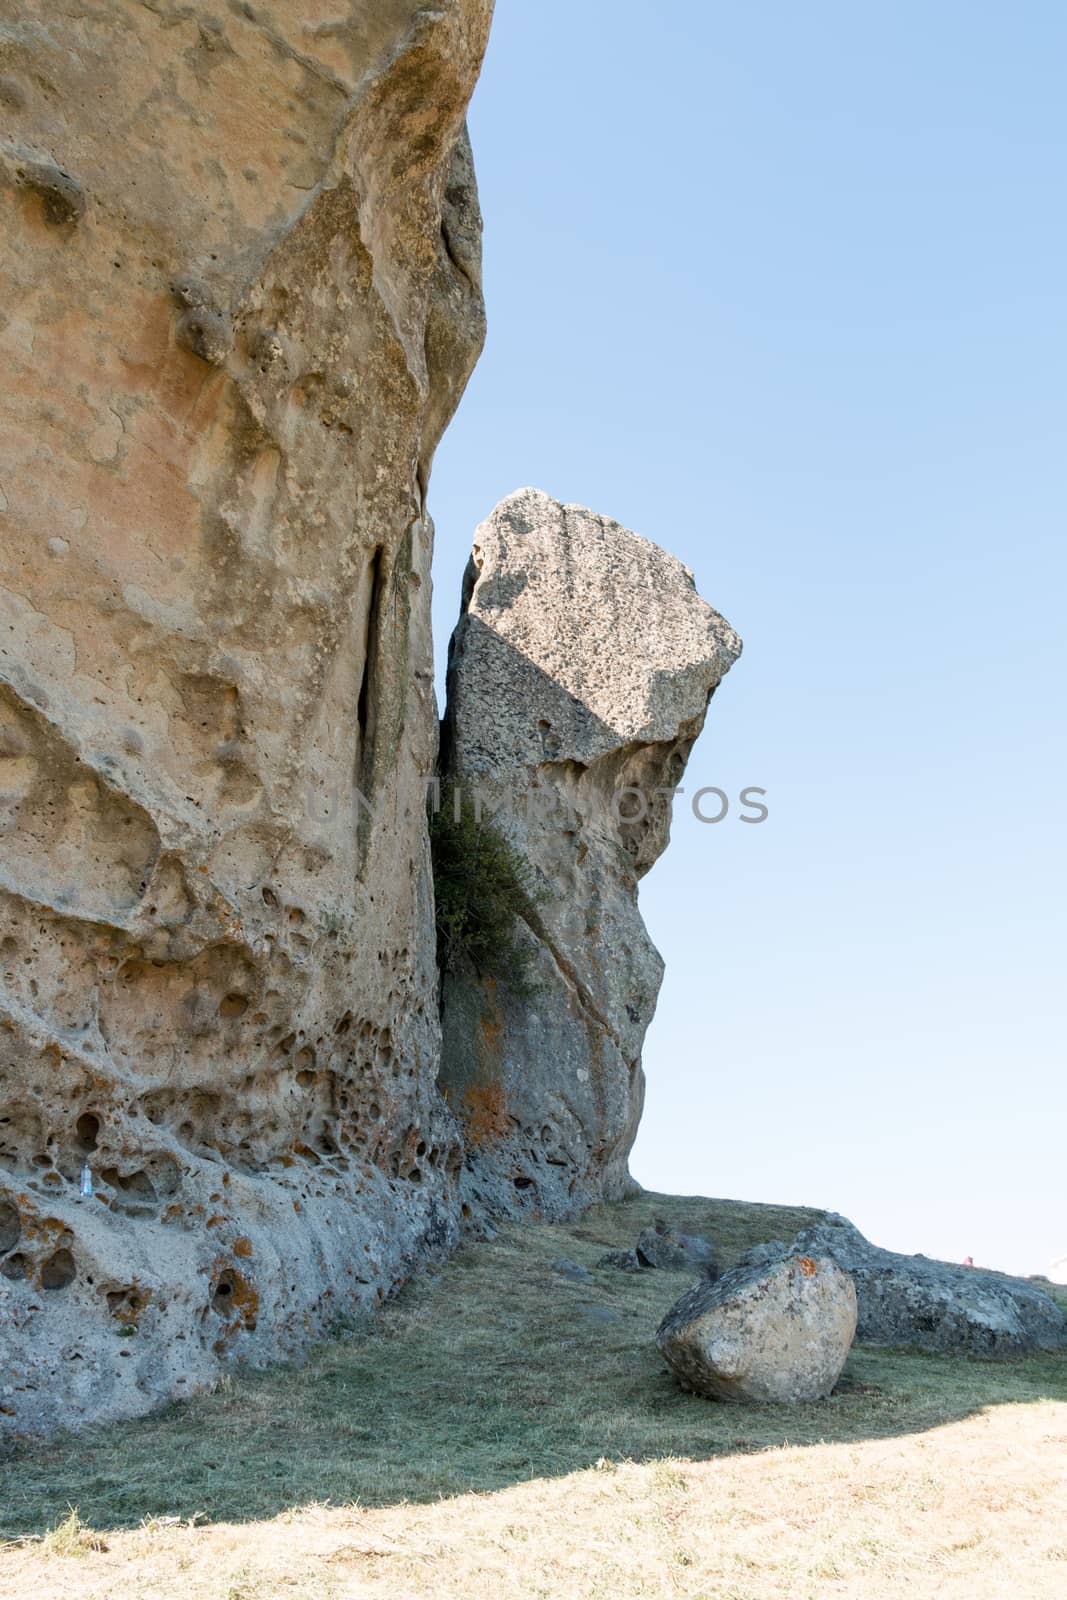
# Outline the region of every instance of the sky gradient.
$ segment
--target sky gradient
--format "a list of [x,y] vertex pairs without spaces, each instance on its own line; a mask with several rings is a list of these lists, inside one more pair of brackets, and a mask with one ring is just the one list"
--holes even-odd
[[475,525],[505,493],[528,483],[613,516],[687,561],[703,594],[743,635],[746,651],[716,695],[686,783],[768,789],[766,824],[701,826],[679,801],[671,848],[642,885],[642,908],[668,972],[644,1056],[649,1091],[632,1170],[649,1188],[832,1207],[884,1245],[1032,1272],[1067,1252],[1063,802],[1067,489],[1067,216],[1062,197],[1067,139],[1067,9],[1055,4],[766,4],[588,5],[502,0],[470,119],[486,224],[487,350],[438,455],[429,501],[437,524],[434,627],[441,665]]

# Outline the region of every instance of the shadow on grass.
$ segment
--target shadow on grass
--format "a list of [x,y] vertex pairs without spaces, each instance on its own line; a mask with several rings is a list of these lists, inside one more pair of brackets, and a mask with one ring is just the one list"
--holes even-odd
[[[655,1216],[708,1234],[727,1263],[752,1242],[793,1233],[816,1215],[796,1209],[644,1195],[623,1205],[603,1208],[577,1225],[507,1228],[494,1242],[464,1246],[448,1264],[413,1281],[373,1329],[321,1346],[303,1367],[226,1378],[213,1393],[129,1423],[93,1429],[43,1445],[15,1444],[0,1462],[0,1531],[7,1536],[44,1532],[76,1506],[84,1523],[101,1530],[137,1526],[149,1516],[246,1523],[311,1503],[386,1505],[503,1488],[528,1479],[562,1476],[607,1460],[692,1459],[916,1433],[963,1419],[988,1406],[1067,1398],[1067,1357],[1049,1355],[1007,1365],[921,1352],[856,1348],[829,1403],[791,1408],[724,1406],[682,1393],[662,1366],[652,1339],[659,1317],[690,1280],[654,1270],[633,1275],[595,1266],[604,1250],[629,1243]],[[552,1269],[562,1255],[589,1268],[589,1281],[569,1282]]]

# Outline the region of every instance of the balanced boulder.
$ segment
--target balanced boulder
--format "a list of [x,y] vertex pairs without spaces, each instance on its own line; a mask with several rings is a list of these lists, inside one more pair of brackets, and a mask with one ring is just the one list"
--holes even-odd
[[463,1203],[476,1215],[567,1217],[631,1191],[628,1161],[643,1105],[642,1045],[658,996],[664,966],[639,914],[638,885],[669,843],[673,801],[714,691],[741,651],[738,635],[697,593],[693,573],[669,553],[612,520],[530,488],[507,497],[476,530],[459,621],[451,642],[441,756],[443,803],[488,818],[529,869],[535,901],[517,913],[514,936],[526,968],[517,976],[453,956],[443,963],[440,1087],[463,1127],[467,1147],[460,1175]]
[[683,1386],[711,1398],[733,1402],[807,1402],[828,1398],[840,1374],[855,1336],[857,1317],[856,1292],[850,1276],[826,1257],[791,1255],[778,1262],[734,1269],[713,1282],[706,1278],[688,1290],[666,1314],[655,1336],[659,1350]]

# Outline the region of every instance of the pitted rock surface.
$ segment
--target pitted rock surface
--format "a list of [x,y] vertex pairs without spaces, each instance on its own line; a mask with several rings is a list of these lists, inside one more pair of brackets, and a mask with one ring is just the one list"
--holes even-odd
[[669,842],[672,788],[679,784],[713,691],[740,652],[740,641],[726,622],[697,594],[692,573],[675,557],[611,520],[529,488],[507,498],[478,529],[450,657],[443,753],[444,772],[463,789],[485,795],[490,813],[532,865],[545,898],[524,933],[532,953],[535,994],[525,996],[473,973],[447,975],[444,983],[442,1085],[469,1132],[464,1187],[474,1208],[565,1216],[596,1199],[621,1197],[628,1185],[627,1160],[643,1105],[642,1043],[657,1000],[663,966],[637,910],[637,884]]
[[[122,1],[72,8],[25,0],[0,30],[5,91],[0,143],[0,999],[0,1370],[0,1426],[32,1432],[135,1412],[211,1380],[219,1361],[287,1356],[346,1311],[377,1304],[421,1258],[455,1236],[461,1142],[435,1086],[439,1037],[423,780],[436,752],[428,586],[432,528],[424,507],[430,458],[481,347],[480,220],[463,118],[485,43],[492,0],[176,7]],[[78,1200],[86,1164],[95,1193]]]

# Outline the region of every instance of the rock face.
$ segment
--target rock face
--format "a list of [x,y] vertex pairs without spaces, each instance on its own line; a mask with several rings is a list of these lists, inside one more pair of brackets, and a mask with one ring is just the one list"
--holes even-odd
[[642,1042],[656,1003],[663,967],[637,910],[637,882],[667,846],[672,796],[705,717],[709,697],[740,652],[738,636],[697,594],[692,574],[678,560],[618,524],[529,488],[507,498],[478,529],[450,659],[442,760],[447,776],[470,796],[479,791],[498,825],[533,866],[544,898],[525,931],[536,989],[532,996],[472,972],[445,976],[441,1086],[468,1131],[464,1183],[470,1205],[491,1211],[566,1215],[592,1200],[621,1196],[643,1099]]
[[931,1349],[955,1350],[988,1357],[1012,1357],[1040,1348],[1067,1348],[1067,1315],[1036,1285],[992,1272],[891,1252],[872,1245],[846,1218],[833,1216],[799,1234],[789,1249],[828,1256],[846,1270],[855,1281],[858,1298],[858,1339],[879,1344],[912,1344]]
[[736,1268],[716,1280],[699,1282],[677,1301],[661,1322],[656,1337],[659,1350],[684,1386],[710,1398],[739,1402],[804,1402],[828,1398],[842,1371],[857,1329],[857,1293],[849,1275],[824,1256],[791,1255],[776,1263]]
[[[219,1359],[268,1359],[294,1351],[342,1309],[373,1304],[455,1228],[459,1136],[435,1088],[439,1034],[423,792],[437,744],[428,609],[432,528],[424,508],[431,456],[481,347],[480,221],[463,118],[485,43],[492,0],[271,5],[61,7],[25,0],[0,28],[0,622],[0,1424],[27,1431],[137,1411],[209,1379]],[[89,1164],[95,1194],[79,1201],[79,1173]]]

